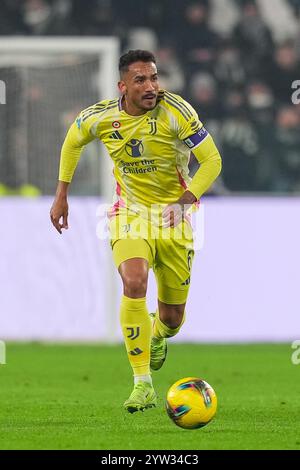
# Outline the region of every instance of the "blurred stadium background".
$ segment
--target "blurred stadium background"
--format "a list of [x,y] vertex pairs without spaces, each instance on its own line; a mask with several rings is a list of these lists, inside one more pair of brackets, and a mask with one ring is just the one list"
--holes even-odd
[[[5,86],[6,96],[0,100],[0,200],[1,225],[0,266],[0,338],[6,340],[121,340],[118,322],[118,294],[121,285],[111,270],[112,260],[107,242],[99,241],[96,234],[98,204],[107,196],[107,166],[103,148],[98,144],[91,144],[83,155],[70,191],[70,230],[59,237],[51,225],[48,216],[56,186],[60,149],[66,130],[80,110],[101,99],[116,97],[117,90],[112,80],[116,76],[117,58],[125,50],[138,48],[149,49],[157,55],[161,86],[181,95],[193,104],[203,122],[213,135],[223,157],[223,173],[204,200],[204,245],[196,258],[188,310],[190,316],[178,341],[287,341],[296,339],[299,309],[300,155],[300,108],[296,81],[300,81],[300,0],[204,0],[194,1],[164,0],[144,2],[129,0],[2,0],[0,19],[0,79]],[[91,50],[89,54],[64,49],[65,41],[76,38],[83,42],[111,38],[117,49],[108,58]],[[56,40],[57,50],[50,52],[41,45],[45,40]],[[155,308],[155,289],[152,279],[149,292],[150,307]],[[27,41],[40,45],[40,52],[32,52]],[[13,48],[11,41],[23,45],[23,50]],[[191,157],[190,172],[195,172],[196,164]]]

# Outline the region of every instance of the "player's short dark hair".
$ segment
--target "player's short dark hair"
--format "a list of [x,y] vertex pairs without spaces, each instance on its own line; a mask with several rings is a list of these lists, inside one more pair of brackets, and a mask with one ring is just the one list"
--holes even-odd
[[154,55],[150,52],[145,50],[131,50],[121,56],[119,60],[119,70],[120,74],[121,74],[128,71],[128,68],[131,64],[139,61],[147,63],[148,62],[152,62],[156,64],[156,60]]

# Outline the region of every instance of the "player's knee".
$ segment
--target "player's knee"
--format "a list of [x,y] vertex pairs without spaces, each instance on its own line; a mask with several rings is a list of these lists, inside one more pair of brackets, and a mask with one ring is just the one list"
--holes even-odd
[[164,306],[165,307],[160,310],[160,317],[163,323],[169,328],[174,329],[178,328],[181,324],[183,320],[184,312],[184,306],[171,306],[169,305],[168,307]]
[[169,316],[164,319],[163,323],[165,323],[167,327],[171,329],[175,329],[179,327],[180,326],[182,321],[182,317],[176,316]]
[[148,277],[140,275],[142,276],[129,276],[123,277],[124,295],[131,298],[137,298],[144,297],[146,296],[147,286],[147,278]]

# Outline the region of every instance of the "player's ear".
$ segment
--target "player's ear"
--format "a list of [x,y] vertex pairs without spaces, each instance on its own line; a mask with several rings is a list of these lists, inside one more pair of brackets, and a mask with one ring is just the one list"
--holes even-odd
[[127,89],[125,82],[122,80],[121,79],[118,83],[118,88],[121,94],[124,95],[126,93]]

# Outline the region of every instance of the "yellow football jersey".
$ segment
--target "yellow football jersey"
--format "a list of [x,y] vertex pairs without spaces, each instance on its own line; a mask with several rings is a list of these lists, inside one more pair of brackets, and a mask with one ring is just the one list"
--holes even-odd
[[105,145],[114,164],[114,175],[116,182],[115,201],[115,209],[122,207],[130,208],[133,204],[141,204],[148,207],[152,204],[165,204],[172,203],[178,199],[189,185],[191,179],[188,174],[188,164],[190,152],[209,136],[191,105],[179,96],[161,89],[158,96],[156,107],[140,116],[133,116],[126,113],[121,106],[121,98],[112,100],[104,100],[82,111],[76,119],[69,130],[62,149],[59,179],[70,183],[81,152],[85,145],[94,139],[99,139]]

